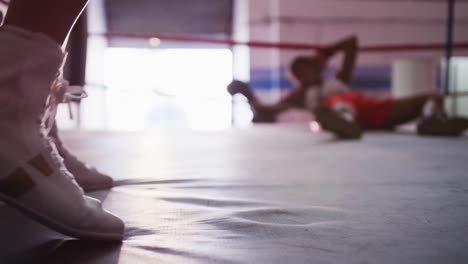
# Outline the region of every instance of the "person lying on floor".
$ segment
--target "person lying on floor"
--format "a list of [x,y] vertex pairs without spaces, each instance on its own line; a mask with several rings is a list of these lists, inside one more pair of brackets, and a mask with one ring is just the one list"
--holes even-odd
[[[273,105],[264,105],[256,98],[248,84],[235,80],[228,85],[228,92],[232,95],[239,93],[244,95],[248,100],[254,114],[253,122],[257,123],[266,122],[274,122],[281,112],[294,108],[306,109],[313,112],[316,119],[324,129],[329,131],[341,138],[360,138],[364,130],[391,130],[400,125],[421,118],[418,124],[418,133],[425,135],[439,135],[454,136],[459,135],[468,128],[468,119],[459,117],[449,118],[444,112],[443,97],[434,92],[401,99],[395,99],[390,97],[380,100],[364,95],[360,92],[349,89],[348,85],[355,67],[358,49],[358,40],[355,36],[351,36],[323,48],[314,56],[301,56],[294,59],[290,67],[290,75],[299,86],[277,103]],[[344,52],[344,57],[341,66],[335,75],[326,81],[322,78],[329,60],[339,52]]]

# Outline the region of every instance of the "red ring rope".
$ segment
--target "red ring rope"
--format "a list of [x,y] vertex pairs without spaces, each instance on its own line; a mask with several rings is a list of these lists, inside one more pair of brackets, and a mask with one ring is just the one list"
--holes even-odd
[[[121,33],[109,32],[107,33],[90,33],[90,36],[99,36],[109,38],[121,38],[146,39],[157,38],[161,40],[171,41],[190,42],[231,45],[229,46],[238,45],[242,45],[254,48],[273,48],[299,50],[316,50],[324,47],[320,45],[307,44],[290,42],[276,42],[254,41],[238,41],[227,39],[204,37],[189,35],[157,34],[131,33]],[[441,43],[416,44],[413,43],[409,44],[387,45],[372,45],[359,47],[361,52],[381,52],[414,51],[420,51],[441,50],[445,48],[445,44]],[[468,49],[468,42],[461,42],[452,44],[454,49]]]

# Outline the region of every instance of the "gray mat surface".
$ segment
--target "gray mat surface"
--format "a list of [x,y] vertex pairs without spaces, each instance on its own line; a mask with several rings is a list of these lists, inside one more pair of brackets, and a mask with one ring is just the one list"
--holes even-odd
[[30,221],[8,207],[0,207],[0,263],[24,262],[29,263],[185,263],[468,263],[468,138],[426,138],[409,134],[369,133],[360,141],[337,141],[326,134],[313,134],[304,126],[259,126],[251,129],[216,132],[171,131],[106,133],[102,132],[65,133],[64,137],[76,154],[117,178],[116,187],[109,191],[96,192],[91,195],[102,199],[106,208],[121,216],[127,224],[125,241],[114,244],[71,240]]

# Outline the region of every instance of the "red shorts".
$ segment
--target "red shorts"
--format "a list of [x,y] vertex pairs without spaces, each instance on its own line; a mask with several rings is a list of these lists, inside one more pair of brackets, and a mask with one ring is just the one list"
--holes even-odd
[[387,117],[392,105],[394,104],[394,98],[389,98],[382,100],[378,100],[364,95],[358,92],[354,91],[348,91],[344,92],[330,95],[325,97],[324,102],[326,106],[332,107],[338,103],[345,103],[352,107],[356,115],[356,121],[363,127],[367,129],[386,129],[386,123]]

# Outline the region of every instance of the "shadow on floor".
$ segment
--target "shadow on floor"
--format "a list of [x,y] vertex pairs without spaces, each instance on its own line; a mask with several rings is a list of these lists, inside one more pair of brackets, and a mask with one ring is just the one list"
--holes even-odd
[[43,263],[47,264],[64,263],[85,263],[90,264],[95,263],[118,264],[119,262],[121,243],[75,240],[62,240],[58,239],[48,241],[36,247],[16,253],[3,259],[2,263],[22,264],[31,263]]
[[198,179],[187,179],[167,180],[155,180],[150,178],[148,179],[136,179],[118,180],[114,181],[114,187],[121,186],[137,185],[154,184],[166,184],[187,183],[196,182],[200,180]]

